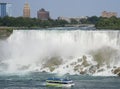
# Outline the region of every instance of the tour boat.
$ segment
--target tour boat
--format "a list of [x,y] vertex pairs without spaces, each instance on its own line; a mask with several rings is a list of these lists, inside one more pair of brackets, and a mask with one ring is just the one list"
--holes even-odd
[[46,81],[46,86],[50,86],[59,87],[70,87],[74,86],[74,82],[71,80],[67,78],[48,78]]

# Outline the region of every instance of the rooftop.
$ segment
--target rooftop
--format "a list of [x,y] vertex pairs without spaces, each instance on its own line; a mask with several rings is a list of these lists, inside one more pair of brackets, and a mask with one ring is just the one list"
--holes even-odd
[[0,1],[0,4],[13,4],[11,3],[3,3],[5,2],[1,3]]

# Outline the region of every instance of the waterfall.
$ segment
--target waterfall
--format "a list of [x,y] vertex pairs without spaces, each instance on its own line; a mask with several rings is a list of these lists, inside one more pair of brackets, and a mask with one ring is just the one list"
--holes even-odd
[[[106,58],[110,58],[109,61],[109,66],[112,67],[110,66],[114,67],[114,65],[119,66],[120,62],[119,60],[120,40],[120,31],[114,31],[110,30],[106,31],[102,30],[103,31],[88,30],[90,31],[84,30],[67,30],[66,28],[62,28],[65,30],[59,30],[55,29],[51,30],[14,30],[10,37],[8,39],[0,41],[0,71],[6,72],[31,71],[42,71],[42,70],[51,72],[50,71],[49,68],[46,68],[50,66],[45,66],[45,65],[49,60],[56,59],[57,61],[59,58],[62,62],[56,66],[55,64],[53,65],[49,64],[52,66],[55,66],[52,72],[59,72],[56,70],[60,69],[61,66],[66,65],[74,61],[74,60],[78,60],[78,59],[83,57],[84,54],[89,59],[85,59],[90,63],[90,61],[93,61],[93,65],[99,62],[98,60],[102,60],[103,65],[100,67],[102,68],[104,64],[104,61],[109,60]],[[95,53],[100,53],[100,52],[104,54],[104,57],[100,57],[105,59],[104,60],[100,59],[97,59],[96,55],[99,55]],[[66,73],[68,72],[67,70]]]

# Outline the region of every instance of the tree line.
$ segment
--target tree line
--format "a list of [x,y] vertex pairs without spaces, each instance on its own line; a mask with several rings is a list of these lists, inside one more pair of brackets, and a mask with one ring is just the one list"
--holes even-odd
[[86,19],[80,19],[80,21],[75,21],[77,20],[72,19],[71,23],[76,24],[80,23],[83,24],[95,24],[95,27],[98,29],[109,29],[120,30],[120,18],[114,17],[114,16],[110,18],[103,17],[91,16],[93,17],[89,17]]
[[120,18],[115,17],[107,18],[100,17],[94,16],[90,17],[86,18],[88,19],[84,18],[86,19],[81,19],[78,21],[74,19],[70,19],[72,20],[69,22],[68,22],[64,20],[60,20],[56,19],[56,20],[51,19],[47,20],[41,20],[36,18],[32,18],[16,17],[8,17],[0,18],[0,26],[15,27],[23,27],[34,28],[39,27],[43,28],[48,27],[63,27],[67,24],[95,24],[95,27],[98,29],[120,29]]
[[30,18],[18,17],[14,18],[16,17],[3,17],[5,18],[0,18],[0,26],[15,27],[26,27],[31,28],[42,27],[40,28],[49,27],[54,27],[59,26],[57,27],[62,26],[63,26],[68,23],[67,21],[63,20],[51,20],[53,19],[46,20],[42,20],[35,18]]
[[96,24],[95,23],[96,28],[101,29],[109,29],[120,30],[120,18],[115,17],[107,18],[100,17]]

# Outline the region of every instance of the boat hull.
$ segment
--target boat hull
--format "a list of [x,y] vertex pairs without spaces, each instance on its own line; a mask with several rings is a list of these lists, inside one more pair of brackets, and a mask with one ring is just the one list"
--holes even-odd
[[46,83],[46,86],[57,87],[71,87],[75,85],[73,84],[63,84],[51,83]]

